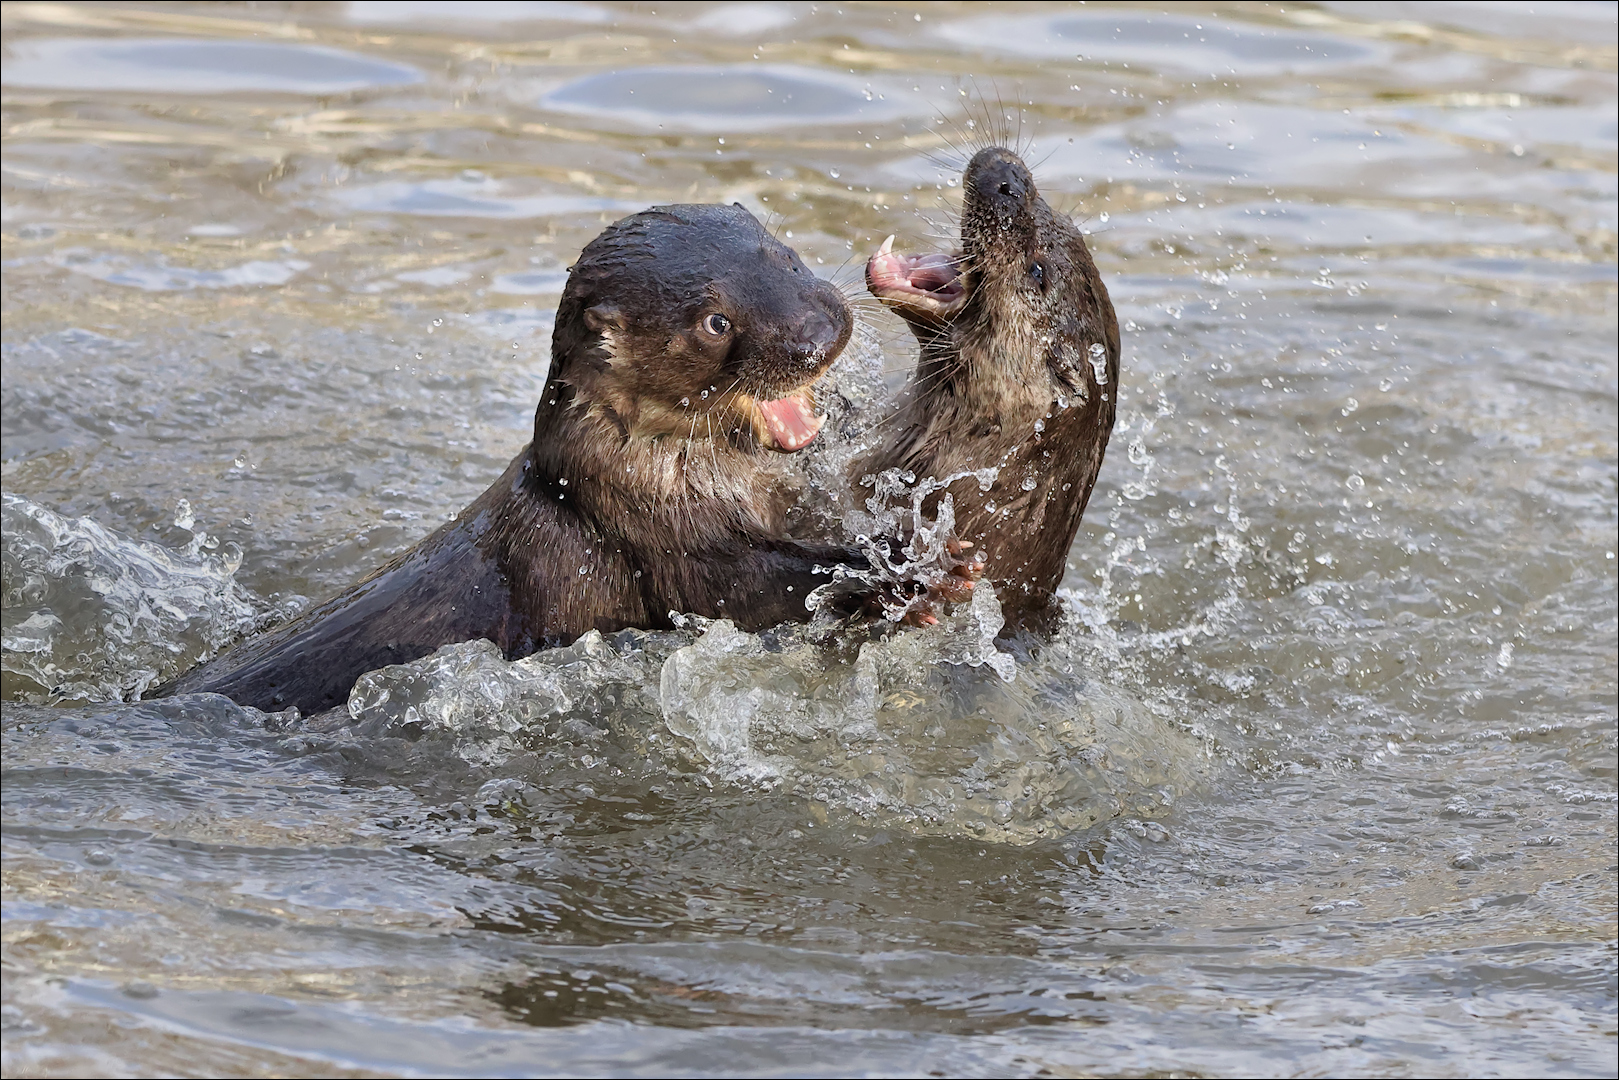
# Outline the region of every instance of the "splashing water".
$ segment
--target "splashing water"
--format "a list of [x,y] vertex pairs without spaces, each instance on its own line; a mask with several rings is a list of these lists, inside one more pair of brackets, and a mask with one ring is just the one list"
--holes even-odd
[[[124,538],[87,517],[70,520],[13,493],[3,494],[4,668],[7,696],[46,702],[130,699],[257,625],[267,606],[258,603],[232,579],[242,556],[233,548],[205,555],[206,533],[194,532],[192,542],[180,551]],[[182,503],[179,519],[190,518],[189,507]]]
[[557,766],[705,774],[715,782],[798,796],[822,818],[843,817],[917,833],[1025,844],[1119,817],[1159,815],[1203,782],[1209,765],[1198,741],[1124,692],[1048,669],[1013,681],[1011,659],[993,648],[1001,614],[992,589],[980,588],[970,603],[934,628],[857,641],[816,627],[787,626],[762,634],[743,633],[727,620],[691,620],[698,627],[671,634],[625,631],[607,640],[593,631],[572,645],[507,663],[493,644],[481,641],[449,645],[424,659],[362,677],[347,706],[355,725],[347,737],[438,740],[473,767],[510,770],[521,756],[552,759],[544,773],[555,781]]

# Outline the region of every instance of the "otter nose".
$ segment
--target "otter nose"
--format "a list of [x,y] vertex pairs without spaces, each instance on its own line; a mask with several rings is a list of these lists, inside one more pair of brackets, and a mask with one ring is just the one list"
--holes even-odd
[[789,353],[796,359],[812,365],[820,361],[841,339],[841,327],[824,312],[811,311],[789,335],[786,345]]
[[1012,206],[1020,206],[1033,185],[1031,174],[1019,161],[1002,158],[989,163],[979,171],[974,181],[977,195],[988,203]]

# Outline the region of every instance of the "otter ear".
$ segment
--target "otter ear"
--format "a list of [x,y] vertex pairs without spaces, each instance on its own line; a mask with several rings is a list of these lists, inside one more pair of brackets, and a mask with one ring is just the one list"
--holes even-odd
[[622,313],[618,308],[604,304],[598,304],[584,309],[583,318],[586,325],[592,332],[600,333],[610,328],[621,331],[625,328],[626,322]]

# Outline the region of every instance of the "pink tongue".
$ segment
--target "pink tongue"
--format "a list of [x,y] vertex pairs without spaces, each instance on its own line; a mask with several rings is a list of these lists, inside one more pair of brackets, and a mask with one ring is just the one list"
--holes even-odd
[[815,438],[821,425],[821,420],[813,414],[806,401],[799,397],[793,396],[771,401],[757,401],[758,407],[766,419],[770,432],[780,449],[790,452],[798,451],[809,445]]

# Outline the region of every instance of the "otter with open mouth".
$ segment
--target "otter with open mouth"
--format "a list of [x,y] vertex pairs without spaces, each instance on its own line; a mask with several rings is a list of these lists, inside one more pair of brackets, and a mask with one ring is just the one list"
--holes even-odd
[[[548,379],[536,415],[534,436],[498,481],[457,518],[344,594],[179,676],[157,693],[216,692],[267,711],[295,705],[305,715],[344,704],[356,679],[367,671],[416,659],[447,643],[487,637],[513,658],[572,641],[591,629],[667,628],[673,611],[728,618],[748,631],[810,617],[805,601],[834,564],[871,569],[862,554],[848,548],[787,539],[786,515],[794,491],[778,456],[809,446],[820,429],[812,387],[848,342],[854,322],[845,299],[739,206],[676,205],[653,208],[618,221],[585,247],[569,276],[556,318]],[[972,572],[958,569],[941,598],[960,597]],[[872,599],[849,593],[838,602],[857,607]]]
[[960,252],[906,256],[894,250],[891,236],[866,264],[867,288],[908,323],[920,345],[919,365],[881,445],[855,462],[850,475],[857,482],[891,467],[940,479],[993,467],[997,477],[986,491],[973,476],[951,483],[957,536],[976,544],[987,562],[1011,630],[1050,628],[1055,590],[1099,471],[1115,418],[1120,352],[1118,322],[1107,291],[1078,228],[1041,199],[1027,165],[1010,150],[992,146],[975,153],[964,173]]

